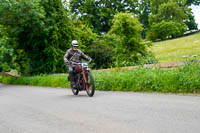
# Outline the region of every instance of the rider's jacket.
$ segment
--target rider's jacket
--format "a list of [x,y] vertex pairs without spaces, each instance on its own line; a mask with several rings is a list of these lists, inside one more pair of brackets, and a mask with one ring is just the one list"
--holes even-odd
[[83,59],[87,61],[90,61],[91,59],[91,58],[87,56],[80,50],[74,50],[71,48],[67,50],[64,56],[64,62],[65,64],[69,64],[70,61],[77,62],[81,62],[81,59]]

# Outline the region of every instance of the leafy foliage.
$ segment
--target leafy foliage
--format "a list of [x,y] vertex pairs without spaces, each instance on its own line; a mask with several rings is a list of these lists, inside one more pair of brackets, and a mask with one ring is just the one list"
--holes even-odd
[[[63,50],[68,48],[69,41],[72,40],[73,32],[73,26],[72,22],[67,16],[66,12],[63,12],[64,8],[61,3],[61,0],[48,1],[46,0],[40,1],[26,0],[16,1],[14,0],[9,2],[5,0],[2,3],[0,12],[1,16],[0,23],[8,28],[8,32],[10,36],[17,39],[17,43],[13,47],[18,56],[17,59],[22,62],[18,64],[21,66],[21,72],[27,74],[63,72],[64,69],[63,60],[64,51]],[[28,67],[27,69],[23,67]]]
[[152,25],[150,30],[149,31],[149,35],[148,33],[147,37],[153,40],[159,39],[163,40],[169,38],[173,38],[183,34],[186,30],[186,25],[183,23],[178,23],[171,21],[165,22],[167,21],[162,20],[164,21],[159,22],[161,23],[156,23]]
[[184,33],[187,29],[187,27],[184,22],[188,18],[189,10],[185,5],[185,0],[174,0],[176,1],[168,0],[163,0],[155,1],[157,0],[152,0],[151,3],[151,9],[152,13],[149,19],[150,27],[150,29],[148,33],[148,37],[153,40],[158,39],[162,39],[174,37],[178,36]]
[[200,0],[187,0],[187,3],[186,4],[190,6],[190,5],[194,4],[195,5],[200,5]]
[[3,71],[3,72],[10,71],[12,69],[17,68],[16,61],[15,63],[16,56],[14,52],[14,50],[12,46],[11,47],[11,43],[15,43],[13,39],[9,38],[8,34],[6,33],[6,29],[1,24],[0,26],[0,72]]
[[147,52],[148,43],[142,43],[141,33],[142,31],[142,26],[139,21],[134,14],[130,13],[119,13],[115,15],[113,21],[113,25],[107,35],[111,37],[109,38],[115,40],[113,46],[115,46],[116,58],[116,63],[120,66],[122,65],[118,64],[123,61],[125,65],[132,65],[139,60],[140,57],[145,55]]
[[[193,30],[197,30],[198,28],[198,26],[196,22],[195,21],[194,14],[193,16],[192,8],[189,15],[189,19],[184,23],[188,26],[188,30],[190,31]],[[188,7],[192,5],[200,5],[200,0],[186,0],[186,4]]]
[[113,47],[109,45],[107,45],[107,43],[105,39],[106,38],[98,38],[94,41],[93,41],[92,45],[88,48],[87,53],[94,61],[94,63],[92,67],[96,69],[105,68],[109,68],[113,66],[114,54]]
[[92,29],[85,25],[82,21],[78,20],[74,20],[73,22],[75,26],[75,33],[77,33],[73,36],[75,36],[74,39],[75,37],[77,41],[78,39],[79,45],[79,47],[82,51],[87,52],[88,48],[89,49],[88,47],[92,47],[91,46],[93,42],[97,37],[97,34],[95,33],[93,33]]
[[189,15],[189,19],[184,23],[188,26],[188,29],[189,31],[194,30],[198,30],[198,26],[196,22],[195,23],[195,19],[193,14],[192,11]]
[[143,26],[142,37],[145,38],[146,38],[147,29],[149,28],[149,20],[148,22],[151,11],[150,8],[150,0],[140,0],[139,9],[139,20]]
[[112,24],[112,20],[114,15],[118,12],[121,12],[128,11],[137,13],[139,11],[136,11],[137,8],[135,7],[138,7],[138,0],[123,0],[125,1],[117,0],[70,0],[70,5],[71,11],[77,15],[80,20],[84,21],[92,28],[93,28],[96,33],[108,32]]

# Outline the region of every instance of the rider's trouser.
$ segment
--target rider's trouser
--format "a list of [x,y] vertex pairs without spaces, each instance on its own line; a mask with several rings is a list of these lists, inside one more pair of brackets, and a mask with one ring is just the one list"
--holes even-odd
[[69,78],[69,80],[71,83],[76,81],[74,79],[73,67],[72,66],[68,66]]

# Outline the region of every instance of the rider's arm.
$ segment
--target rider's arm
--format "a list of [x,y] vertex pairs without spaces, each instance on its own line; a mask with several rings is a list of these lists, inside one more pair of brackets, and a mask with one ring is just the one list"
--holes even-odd
[[81,50],[80,53],[81,51],[81,57],[85,60],[90,62],[91,60],[92,62],[92,59],[84,54]]
[[64,58],[64,63],[68,65],[69,63],[69,59],[68,61],[69,55],[69,49],[65,54],[63,60]]

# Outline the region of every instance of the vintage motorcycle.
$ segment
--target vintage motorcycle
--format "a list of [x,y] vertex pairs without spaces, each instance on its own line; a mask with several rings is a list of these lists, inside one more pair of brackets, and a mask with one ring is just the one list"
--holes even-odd
[[71,86],[73,94],[76,95],[78,95],[79,91],[86,91],[88,95],[88,96],[92,97],[94,95],[95,91],[95,86],[93,77],[90,71],[90,68],[88,67],[88,63],[79,63],[73,62],[73,63],[75,66],[74,72],[75,86],[74,88]]

